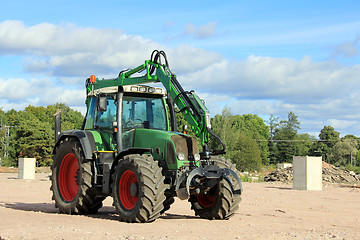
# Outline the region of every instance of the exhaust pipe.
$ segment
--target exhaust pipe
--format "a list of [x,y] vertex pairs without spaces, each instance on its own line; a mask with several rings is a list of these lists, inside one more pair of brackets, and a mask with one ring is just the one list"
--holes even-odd
[[54,114],[55,128],[55,145],[58,140],[59,136],[61,132],[61,109],[58,109],[56,113]]

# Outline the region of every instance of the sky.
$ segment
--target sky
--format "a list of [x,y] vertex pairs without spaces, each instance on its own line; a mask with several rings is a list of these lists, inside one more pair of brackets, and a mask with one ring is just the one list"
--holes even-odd
[[72,1],[14,0],[1,3],[0,28],[0,107],[4,112],[11,109],[22,110],[28,105],[45,106],[61,102],[85,114],[85,81],[91,74],[101,78],[115,78],[121,70],[138,66],[148,59],[154,49],[164,50],[167,54],[171,70],[176,73],[179,81],[186,90],[195,90],[205,101],[212,115],[221,114],[224,107],[230,108],[232,114],[256,114],[266,120],[272,115],[285,121],[290,110],[297,115],[301,124],[299,133],[308,133],[316,137],[324,126],[331,126],[343,136],[350,134],[360,137],[360,1],[306,1],[256,1],[141,1],[104,0],[100,1]]

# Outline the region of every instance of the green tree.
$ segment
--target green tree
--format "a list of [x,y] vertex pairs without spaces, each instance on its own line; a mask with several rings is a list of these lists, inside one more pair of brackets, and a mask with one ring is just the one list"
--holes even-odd
[[332,149],[339,140],[340,133],[334,130],[334,128],[330,126],[324,126],[319,135],[320,140],[324,142],[325,143],[321,145],[322,147],[321,151],[323,152],[324,160],[327,162],[333,163],[334,158],[330,158],[330,155],[332,151]]
[[[234,141],[236,137],[235,131],[236,131],[233,126],[233,119],[229,108],[225,107],[223,110],[221,115],[217,114],[214,118],[211,119],[212,131],[222,139],[226,145],[227,151],[231,151],[233,147]],[[210,139],[210,147],[213,149],[222,149],[222,146],[220,142],[215,138],[211,136]]]
[[[1,107],[0,110],[0,159],[2,159],[4,156],[4,154],[6,146],[6,136],[7,128],[5,126],[6,124],[5,119],[5,115]],[[1,160],[0,161],[1,164]]]
[[268,124],[269,132],[269,138],[272,140],[275,134],[275,129],[278,127],[279,123],[279,117],[276,117],[272,114],[267,122],[269,125]]
[[32,113],[24,111],[24,112],[19,113],[18,119],[20,124],[15,127],[15,132],[11,139],[11,144],[15,149],[16,159],[19,157],[32,157],[36,158],[40,165],[45,166],[51,163],[51,156],[52,148],[54,144],[52,136],[52,132],[51,125],[45,122],[42,122],[36,117]]
[[359,138],[354,135],[350,134],[348,134],[341,138],[342,139],[348,139],[359,140]]
[[332,148],[339,140],[340,133],[334,130],[334,128],[330,126],[324,126],[322,130],[320,132],[319,136],[320,140],[326,141],[325,142],[325,144],[330,148]]
[[62,109],[62,131],[73,129],[80,129],[83,121],[83,117],[80,112],[74,110],[64,104],[57,104],[44,107],[40,106],[38,107],[29,105],[22,111],[17,111],[13,109],[5,113],[5,117],[8,125],[11,126],[10,132],[9,160],[6,164],[16,166],[18,157],[35,157],[40,165],[49,165],[52,163],[51,154],[54,143],[54,114],[58,109]]
[[350,157],[348,163],[350,165],[359,165],[358,158],[357,158],[359,151],[360,144],[359,143],[359,138],[354,135],[350,134],[348,134],[341,138],[342,142],[343,141],[347,140],[350,141]]
[[232,125],[235,132],[239,132],[257,141],[257,143],[261,152],[261,158],[263,164],[268,164],[269,150],[268,146],[267,141],[269,137],[269,128],[265,123],[263,119],[256,115],[250,114],[246,114],[242,115],[231,116],[233,120]]
[[275,117],[274,115],[271,115],[268,121],[267,120],[269,131],[269,139],[268,143],[269,155],[269,163],[276,163],[276,156],[277,148],[275,142],[272,140],[274,140],[276,128],[278,127],[279,123],[279,117]]
[[[223,110],[221,115],[216,115],[211,121],[212,126],[212,130],[224,141],[227,148],[226,153],[227,151],[226,157],[230,158],[235,162],[236,160],[238,168],[242,169],[244,168],[239,166],[244,162],[240,161],[237,155],[239,152],[239,145],[245,142],[238,139],[239,138],[244,139],[244,135],[245,136],[252,141],[257,147],[251,148],[252,149],[260,149],[260,155],[261,163],[266,164],[268,163],[269,150],[268,149],[267,140],[269,137],[269,130],[263,119],[256,115],[251,114],[237,115],[232,115],[229,108],[225,107]],[[210,147],[214,149],[221,149],[221,145],[218,141],[211,137]],[[256,150],[254,150],[253,156],[257,155]],[[243,158],[247,160],[251,158]],[[246,163],[245,167],[249,165]],[[248,145],[245,144],[244,147]],[[231,158],[235,157],[235,159]]]
[[325,154],[324,149],[327,148],[326,144],[324,142],[318,141],[314,141],[312,145],[311,146],[308,151],[308,155],[313,156],[319,156],[323,157],[323,161],[325,158]]
[[350,156],[356,156],[358,151],[357,149],[358,143],[357,141],[353,141],[350,139],[342,139],[336,143],[332,149],[331,153],[329,157],[330,162],[336,166],[345,166],[346,164],[350,164]]
[[259,148],[257,144],[254,140],[247,136],[240,133],[239,132],[234,143],[233,149],[227,155],[236,165],[237,169],[241,171],[256,171],[260,170],[261,166],[262,166],[261,153]]
[[276,151],[275,155],[276,159],[276,162],[292,162],[293,155],[298,155],[298,148],[299,150],[298,144],[296,144],[294,140],[299,140],[297,132],[300,128],[300,123],[297,116],[293,112],[289,112],[287,120],[281,120],[279,124],[275,130],[274,139],[276,142]]
[[84,118],[80,112],[75,110],[74,110],[68,106],[62,103],[58,103],[56,104],[47,106],[46,110],[45,111],[46,118],[46,122],[50,123],[54,130],[54,115],[58,109],[61,109],[62,129],[62,131],[65,131],[75,129],[81,129]]
[[300,123],[297,116],[292,112],[289,112],[288,114],[288,118],[289,119],[280,121],[280,128],[287,130],[289,132],[295,133],[295,135],[300,128]]
[[305,133],[303,134],[298,134],[295,139],[299,140],[299,142],[295,142],[297,148],[296,153],[299,156],[305,156],[309,154],[309,152],[313,145],[313,141],[314,143],[316,141],[315,137],[308,135],[310,134]]
[[296,155],[297,150],[296,146],[292,140],[295,140],[296,134],[286,129],[278,129],[274,138],[274,140],[278,140],[276,142],[276,151],[275,155],[277,164],[278,163],[285,162],[292,162],[292,159],[294,155]]

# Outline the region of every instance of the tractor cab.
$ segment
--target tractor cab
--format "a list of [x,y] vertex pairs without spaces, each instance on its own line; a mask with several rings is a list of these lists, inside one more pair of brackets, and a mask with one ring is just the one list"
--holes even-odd
[[[116,149],[115,133],[120,130],[122,134],[122,145],[121,149],[126,149],[132,147],[133,140],[135,129],[150,129],[168,131],[169,125],[167,119],[167,114],[165,98],[165,92],[162,88],[158,88],[141,85],[128,85],[120,88],[121,96],[118,101],[119,91],[118,87],[109,87],[96,90],[88,94],[88,109],[84,126],[84,130],[94,130],[100,133],[104,144],[103,149],[108,151]],[[117,114],[119,101],[121,105],[121,112],[120,126],[118,126]]]

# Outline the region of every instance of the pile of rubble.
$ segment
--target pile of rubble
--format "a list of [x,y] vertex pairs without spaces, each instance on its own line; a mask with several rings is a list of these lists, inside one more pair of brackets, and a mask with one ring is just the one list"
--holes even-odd
[[332,183],[351,183],[358,182],[360,181],[360,177],[358,176],[353,172],[346,170],[342,170],[334,167],[332,168],[323,168],[322,172],[322,176],[323,182]]
[[[360,177],[358,176],[353,172],[346,170],[342,170],[324,162],[323,163],[322,174],[322,178],[324,183],[355,183],[360,181]],[[286,183],[292,182],[293,180],[293,170],[292,166],[287,168],[283,168],[277,169],[266,176],[264,177],[264,181],[267,182],[278,181]]]
[[284,182],[289,182],[293,181],[293,169],[292,167],[289,167],[285,168],[281,168],[277,169],[264,177],[264,181],[267,182],[277,181]]

